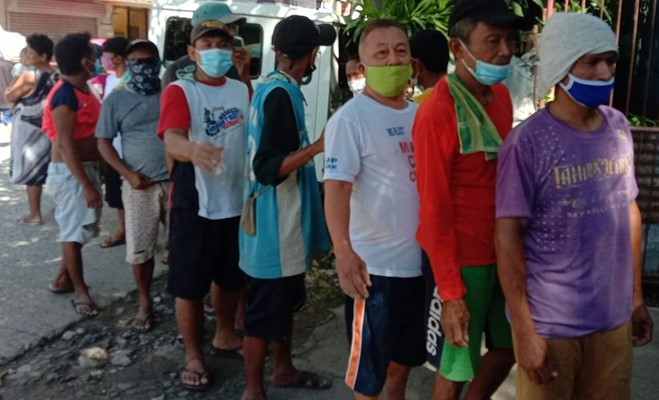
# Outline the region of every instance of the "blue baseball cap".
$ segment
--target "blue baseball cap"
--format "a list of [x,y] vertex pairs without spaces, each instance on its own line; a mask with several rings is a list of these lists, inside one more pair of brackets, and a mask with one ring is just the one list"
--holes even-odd
[[226,4],[215,1],[209,1],[199,6],[196,11],[194,11],[191,23],[195,26],[204,21],[211,20],[216,20],[226,24],[242,24],[246,22],[246,18],[233,14],[230,8]]

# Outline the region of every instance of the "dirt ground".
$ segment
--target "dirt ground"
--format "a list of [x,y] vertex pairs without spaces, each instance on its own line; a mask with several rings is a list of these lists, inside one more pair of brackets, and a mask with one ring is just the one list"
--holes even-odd
[[[70,327],[58,337],[44,342],[21,356],[0,367],[0,400],[120,399],[153,400],[176,399],[239,399],[244,383],[242,361],[207,354],[206,361],[213,374],[213,387],[209,391],[201,393],[188,392],[180,387],[178,372],[183,362],[183,350],[174,344],[176,330],[172,299],[165,290],[166,276],[154,282],[153,290],[156,325],[150,333],[135,333],[128,327],[135,310],[136,298],[135,292],[104,309],[100,317],[85,320]],[[295,317],[294,349],[298,348],[315,327],[333,315],[329,310],[342,304],[343,299],[335,273],[329,268],[316,268],[307,275],[307,304]],[[214,322],[214,316],[206,316],[205,348],[209,348]]]

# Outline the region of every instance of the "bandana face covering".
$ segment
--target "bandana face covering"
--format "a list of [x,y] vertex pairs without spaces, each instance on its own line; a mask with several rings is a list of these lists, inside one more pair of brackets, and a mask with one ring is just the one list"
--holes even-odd
[[161,62],[156,58],[151,58],[147,59],[134,59],[125,61],[127,69],[130,74],[130,80],[126,85],[128,88],[141,95],[146,96],[153,95],[161,91],[161,85],[159,77]]

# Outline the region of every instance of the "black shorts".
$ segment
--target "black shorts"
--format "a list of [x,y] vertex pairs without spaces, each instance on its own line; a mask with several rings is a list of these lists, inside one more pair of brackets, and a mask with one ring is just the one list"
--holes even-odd
[[104,167],[105,185],[105,200],[109,207],[116,209],[123,210],[124,206],[122,200],[122,191],[121,193],[122,180],[121,176],[116,170],[106,163]]
[[352,390],[367,396],[377,396],[384,387],[388,366],[391,361],[410,367],[422,365],[426,361],[424,314],[425,286],[423,277],[409,278],[396,278],[371,275],[372,285],[369,289],[369,298],[356,300],[346,297],[345,308],[345,315],[350,354],[346,383]]
[[262,279],[247,277],[246,304],[244,322],[245,336],[265,339],[269,341],[285,341],[290,334],[290,324],[293,313],[301,309],[306,300],[305,273],[290,277],[271,279]]
[[239,291],[245,286],[245,275],[239,268],[239,246],[238,242],[240,217],[217,220],[210,220],[199,216],[196,210],[178,209],[171,209],[170,214],[169,243],[169,271],[168,290],[175,297],[191,300],[200,300],[209,292],[211,283],[214,282],[225,291]]

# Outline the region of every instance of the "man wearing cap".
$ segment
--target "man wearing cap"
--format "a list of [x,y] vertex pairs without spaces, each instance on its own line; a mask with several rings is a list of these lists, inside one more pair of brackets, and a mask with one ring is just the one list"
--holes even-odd
[[[153,325],[150,290],[154,267],[154,256],[158,235],[158,224],[165,221],[168,177],[163,144],[155,135],[159,119],[160,89],[160,61],[157,48],[152,42],[145,40],[138,40],[129,44],[125,50],[126,58],[126,68],[130,75],[130,80],[123,86],[110,93],[103,103],[95,134],[98,139],[98,148],[105,161],[123,177],[122,197],[126,214],[126,260],[132,266],[139,297],[139,307],[131,327],[140,332],[149,331]],[[117,134],[121,135],[123,158],[119,156],[112,143]]]
[[[457,3],[449,20],[450,41],[449,46],[456,59],[456,71],[440,80],[417,114],[413,132],[420,203],[420,223],[415,237],[427,254],[442,303],[440,321],[445,340],[436,350],[440,357],[440,365],[433,391],[433,399],[457,399],[465,382],[471,381],[466,399],[489,399],[507,375],[514,362],[510,327],[505,316],[505,302],[497,277],[495,249],[494,245],[496,157],[500,145],[512,126],[512,105],[508,91],[501,82],[508,76],[509,64],[514,50],[513,29],[528,25],[508,9],[503,0],[465,0]],[[488,352],[481,358],[481,339],[485,331]]]
[[554,14],[544,27],[540,43],[541,64],[538,95],[544,95],[554,87],[556,99],[513,130],[501,148],[497,184],[497,247],[499,272],[509,308],[520,372],[517,376],[517,399],[630,399],[632,346],[641,346],[652,340],[653,324],[643,300],[641,285],[641,215],[635,200],[638,193],[634,172],[633,142],[626,116],[607,105],[613,88],[618,49],[614,33],[606,23],[594,16],[574,13]]
[[[190,24],[194,27],[203,21],[212,20],[216,20],[225,24],[230,33],[235,36],[238,31],[238,27],[246,22],[246,18],[233,14],[228,5],[221,2],[214,1],[210,1],[200,5],[194,12]],[[251,91],[251,79],[249,75],[249,53],[246,49],[240,48],[234,48],[233,54],[235,67],[231,68],[227,74],[227,77],[243,81]],[[192,75],[196,67],[196,63],[187,55],[172,63],[168,68],[162,78],[163,87],[183,77],[188,77]]]
[[423,92],[412,99],[418,104],[422,104],[429,96],[433,88],[440,78],[446,74],[449,60],[449,56],[448,43],[445,35],[441,32],[433,30],[425,30],[414,33],[410,39],[410,48],[412,53],[414,70],[414,77],[416,84]]
[[350,354],[345,382],[353,391],[356,399],[378,399],[384,388],[388,400],[403,400],[410,368],[425,362],[423,313],[424,309],[424,284],[421,268],[421,250],[414,237],[418,221],[418,197],[415,187],[415,165],[411,134],[417,105],[404,99],[403,94],[407,88],[413,71],[409,40],[403,27],[395,21],[383,19],[369,22],[362,32],[359,43],[360,69],[366,77],[366,87],[363,94],[348,102],[331,118],[326,127],[325,206],[328,225],[336,258],[336,269],[342,289],[347,296],[345,308]]
[[[225,77],[232,64],[232,34],[225,24],[215,19],[201,22],[193,28],[188,54],[197,65],[193,76],[173,82],[165,90],[162,96],[158,135],[164,139],[167,153],[177,161],[190,162],[194,165],[194,192],[175,184],[171,193],[169,279],[168,288],[176,300],[176,318],[185,346],[185,364],[180,376],[182,387],[191,390],[204,390],[210,386],[210,375],[205,366],[200,340],[203,335],[203,298],[208,292],[212,283],[218,287],[218,304],[215,308],[217,318],[216,329],[211,345],[211,353],[240,356],[241,340],[235,333],[233,325],[240,291],[244,285],[244,276],[238,266],[238,229],[243,200],[242,191],[244,176],[244,137],[249,105],[248,89],[244,83]],[[172,176],[176,174],[176,164]]]
[[275,28],[272,39],[276,54],[276,70],[268,74],[266,81],[258,86],[254,94],[248,131],[245,197],[250,203],[253,198],[254,230],[244,228],[241,232],[240,266],[247,275],[245,326],[245,350],[246,386],[242,400],[260,400],[267,399],[263,385],[263,372],[267,343],[272,342],[274,365],[271,381],[274,387],[293,387],[305,389],[327,389],[332,381],[311,372],[297,370],[292,364],[291,345],[293,313],[301,308],[305,301],[305,273],[311,266],[312,256],[330,248],[328,241],[313,158],[323,151],[323,137],[311,145],[305,123],[305,101],[300,86],[303,80],[311,78],[320,46],[330,46],[336,38],[336,32],[330,24],[317,25],[304,16],[290,16],[279,22]]

